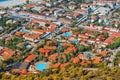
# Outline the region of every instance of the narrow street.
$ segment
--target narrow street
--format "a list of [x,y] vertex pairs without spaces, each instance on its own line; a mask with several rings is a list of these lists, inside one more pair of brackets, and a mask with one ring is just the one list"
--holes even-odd
[[112,50],[113,55],[110,56],[110,61],[112,62],[108,64],[108,67],[111,67],[113,65],[113,61],[117,52],[120,51],[120,47],[119,47],[116,49]]

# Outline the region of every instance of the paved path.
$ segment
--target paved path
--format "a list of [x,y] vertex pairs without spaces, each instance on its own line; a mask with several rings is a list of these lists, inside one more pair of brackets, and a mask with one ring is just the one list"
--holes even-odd
[[83,70],[94,71],[98,70],[98,68],[83,68]]
[[110,61],[112,62],[108,64],[108,67],[111,67],[113,63],[113,61],[117,52],[120,51],[120,47],[119,47],[116,49],[112,50],[113,55],[110,56]]

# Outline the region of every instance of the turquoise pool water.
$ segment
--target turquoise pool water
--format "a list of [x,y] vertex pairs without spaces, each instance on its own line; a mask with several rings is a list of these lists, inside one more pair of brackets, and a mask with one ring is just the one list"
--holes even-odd
[[76,39],[72,39],[69,41],[74,42],[78,42],[78,40]]
[[28,32],[28,30],[24,29],[20,31],[26,33]]
[[7,0],[0,0],[0,2],[9,1]]
[[36,68],[40,71],[44,71],[46,68],[47,64],[45,62],[41,62],[41,63],[36,64]]
[[85,55],[89,57],[91,57],[95,55],[89,52],[84,52]]
[[68,37],[72,35],[70,32],[66,32],[65,34],[67,38]]
[[86,22],[91,22],[91,20],[86,20]]
[[29,45],[27,45],[26,48],[27,49],[31,48],[31,46]]
[[1,59],[4,57],[0,56],[0,60]]

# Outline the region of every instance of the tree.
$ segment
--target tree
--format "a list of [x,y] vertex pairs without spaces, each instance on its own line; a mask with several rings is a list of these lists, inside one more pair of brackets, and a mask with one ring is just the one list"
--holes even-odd
[[84,45],[79,45],[78,48],[79,52],[82,52],[86,50],[84,49],[86,49]]
[[29,4],[29,0],[26,0],[26,4]]
[[108,36],[110,35],[106,32],[107,33],[102,33],[102,35],[106,38],[110,37]]
[[116,39],[115,40],[109,47],[112,49],[114,49],[120,46],[119,43],[120,45],[120,37]]

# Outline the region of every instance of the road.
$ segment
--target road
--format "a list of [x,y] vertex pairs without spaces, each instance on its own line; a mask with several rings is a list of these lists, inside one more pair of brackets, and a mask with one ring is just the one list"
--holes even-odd
[[120,5],[116,6],[114,10],[109,13],[107,17],[108,19],[108,20],[112,17],[112,13],[117,9],[120,8]]
[[94,71],[98,70],[98,68],[83,68],[83,70]]
[[108,64],[108,67],[111,67],[113,63],[113,61],[117,52],[120,51],[120,47],[119,47],[116,49],[112,50],[113,55],[110,56],[110,61],[112,62]]
[[90,14],[91,14],[98,9],[99,9],[99,7],[97,8],[89,14],[88,13],[86,14],[81,18],[76,21],[79,23],[76,24],[77,26],[82,22],[86,20]]

